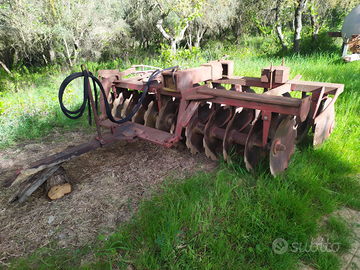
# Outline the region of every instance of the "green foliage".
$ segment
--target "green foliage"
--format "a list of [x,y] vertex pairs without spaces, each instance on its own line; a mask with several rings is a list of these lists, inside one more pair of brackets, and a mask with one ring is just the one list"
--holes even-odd
[[274,27],[266,25],[266,21],[264,24],[264,21],[256,18],[258,17],[254,14],[252,18],[252,20],[261,33],[265,35],[266,36],[271,35]]
[[[17,1],[2,4],[0,15],[0,59],[10,70],[14,69],[18,71],[22,66],[44,66],[50,63],[73,66],[80,62],[87,61],[111,61],[119,57],[124,60],[135,51],[141,49],[161,50],[161,43],[165,40],[171,41],[178,39],[176,43],[185,39],[191,47],[190,39],[202,44],[211,43],[215,35],[223,39],[237,39],[248,34],[269,36],[273,37],[276,23],[274,19],[274,9],[279,2],[257,1],[248,0],[242,1],[227,0],[220,2],[212,0],[190,1],[172,1],[166,0],[148,1],[125,1],[105,0],[100,3],[94,0],[84,1],[64,1],[30,0],[26,2]],[[303,14],[303,26],[311,29],[310,15],[314,15],[322,29],[329,29],[340,30],[343,19],[358,3],[354,0],[343,1],[334,0],[330,1],[310,1]],[[294,19],[294,5],[296,1],[280,1],[280,15],[283,32],[293,32],[292,25]],[[165,32],[160,32],[157,26],[160,17],[164,19]],[[315,45],[300,47],[302,51],[312,50]],[[287,43],[291,43],[292,39],[286,39]],[[184,37],[182,31],[187,27]],[[265,48],[266,54],[271,48]],[[87,9],[83,8],[86,1]]]
[[[166,44],[162,44],[161,53],[161,58],[164,63],[165,63],[165,66],[171,66],[180,65],[184,68],[188,67],[188,63],[196,62],[200,62],[202,58],[201,56],[201,52],[200,48],[192,47],[192,50],[183,48],[177,50],[175,55],[172,52],[171,47]],[[184,67],[183,63],[186,63]]]
[[[203,6],[205,1],[203,0],[202,1],[198,1],[196,2],[194,7],[192,8],[190,8],[190,13],[186,16],[180,19],[180,23],[178,25],[175,21],[174,28],[177,31],[181,31],[181,29],[185,27],[188,23],[198,18],[203,16],[202,11],[202,6]],[[175,13],[177,11],[182,12],[182,10],[179,10],[181,6],[181,4],[175,6],[174,9]],[[185,1],[180,1],[183,2]]]
[[293,34],[290,32],[283,33],[289,45],[289,49],[286,51],[282,51],[280,47],[274,48],[272,46],[272,50],[269,50],[267,54],[270,55],[281,56],[286,57],[290,57],[295,54],[306,55],[311,55],[319,53],[326,53],[331,54],[335,53],[341,56],[341,50],[342,40],[329,37],[327,33],[330,29],[322,27],[324,28],[320,28],[317,40],[314,40],[312,28],[307,28],[303,31],[302,36],[300,43],[300,51],[295,53],[291,50],[292,46]]
[[[58,90],[61,82],[65,77],[56,65],[47,69],[23,69],[13,74],[13,77],[8,76],[6,83],[7,87],[0,92],[1,99],[0,106],[0,147],[2,148],[20,141],[36,139],[46,136],[55,129],[59,129],[65,131],[71,128],[81,127],[88,130],[86,118],[82,118],[76,121],[70,121],[65,117],[60,109],[58,102]],[[82,96],[78,85],[72,84],[69,88],[64,102],[72,107],[76,107],[80,102]]]
[[339,50],[339,53],[341,53],[339,49],[338,50],[341,40],[340,40],[329,37],[327,33],[329,30],[326,28],[321,28],[319,31],[318,40],[314,40],[313,37],[312,29],[311,28],[307,30],[309,31],[303,31],[302,37],[301,48],[301,52],[302,50],[305,54],[317,52],[324,52],[322,53],[328,52],[330,53]]

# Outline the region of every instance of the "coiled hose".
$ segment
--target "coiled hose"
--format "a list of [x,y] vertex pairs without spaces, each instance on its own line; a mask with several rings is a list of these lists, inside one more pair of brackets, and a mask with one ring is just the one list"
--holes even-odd
[[[123,119],[116,121],[112,115],[110,107],[106,97],[105,91],[101,83],[91,72],[87,72],[86,69],[81,72],[76,73],[72,74],[65,79],[62,83],[60,87],[58,96],[60,105],[62,111],[68,118],[73,119],[77,119],[82,116],[85,111],[86,103],[88,103],[89,117],[89,123],[91,126],[91,109],[89,95],[88,91],[89,83],[89,78],[91,78],[93,83],[94,92],[95,100],[95,107],[98,111],[98,98],[96,85],[98,85],[104,97],[105,107],[107,116],[113,123],[121,124],[128,121],[133,117],[140,107],[148,91],[150,85],[153,80],[163,71],[178,68],[176,67],[172,67],[161,70],[155,70],[150,76],[141,97],[139,101],[135,107],[130,114]],[[64,106],[63,101],[63,96],[66,88],[69,83],[75,79],[80,77],[84,77],[84,93],[83,102],[80,108],[74,111],[69,110]],[[96,110],[96,114],[98,113]]]

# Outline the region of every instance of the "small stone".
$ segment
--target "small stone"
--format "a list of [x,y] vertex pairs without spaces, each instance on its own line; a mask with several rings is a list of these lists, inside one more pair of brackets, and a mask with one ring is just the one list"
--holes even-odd
[[41,151],[42,149],[41,145],[39,144],[29,144],[27,145],[26,146],[25,144],[24,149],[32,151]]
[[51,216],[53,215],[49,216],[48,224],[50,224],[55,220],[55,216]]
[[66,234],[60,234],[58,237],[58,239],[62,240],[67,237]]
[[66,241],[62,241],[64,240],[60,241],[59,240],[59,245],[64,246],[66,246]]

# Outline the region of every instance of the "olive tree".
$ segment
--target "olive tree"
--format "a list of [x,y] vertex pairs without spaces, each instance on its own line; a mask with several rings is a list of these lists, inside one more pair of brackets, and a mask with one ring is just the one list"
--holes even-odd
[[205,32],[212,33],[219,33],[225,29],[229,28],[231,26],[231,22],[234,17],[236,17],[236,13],[234,11],[237,6],[237,1],[229,0],[224,1],[220,4],[214,0],[207,0],[202,3],[201,14],[189,23],[189,28],[187,29],[188,35],[187,43],[190,48],[192,47],[193,36],[195,40],[194,46],[199,48],[200,43],[204,36]]
[[157,0],[154,5],[158,10],[158,17],[157,21],[156,26],[164,38],[167,39],[170,44],[171,48],[171,53],[175,55],[177,45],[180,41],[184,39],[185,32],[188,27],[190,22],[194,20],[196,17],[201,16],[201,12],[204,1],[182,0]]
[[127,34],[128,30],[122,14],[123,8],[123,2],[115,0],[29,0],[12,0],[2,2],[0,12],[0,31],[2,34],[0,40],[0,47],[9,52],[13,55],[15,64],[20,59],[27,62],[24,64],[46,64],[49,60],[53,63],[56,58],[60,61],[66,60],[71,67],[77,60],[79,56],[89,59],[93,59],[100,56],[103,51],[120,42]]

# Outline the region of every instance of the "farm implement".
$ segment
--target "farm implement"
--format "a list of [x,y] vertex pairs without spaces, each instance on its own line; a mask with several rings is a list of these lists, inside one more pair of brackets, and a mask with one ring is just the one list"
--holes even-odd
[[[98,133],[95,140],[66,150],[30,164],[22,168],[4,182],[3,186],[8,187],[30,175],[44,170],[43,179],[47,178],[52,168],[74,157],[106,145],[115,141],[140,139],[160,145],[167,148],[185,143],[193,154],[205,152],[206,156],[214,160],[218,159],[222,154],[226,161],[230,163],[234,156],[242,155],[247,169],[251,171],[263,160],[269,160],[270,171],[273,176],[283,173],[287,167],[296,145],[305,138],[312,127],[314,147],[319,147],[329,136],[335,127],[335,116],[334,103],[344,87],[342,84],[300,81],[300,74],[289,80],[290,67],[283,66],[270,66],[261,70],[261,78],[233,76],[233,61],[227,60],[209,62],[198,67],[182,70],[176,67],[160,71],[148,66],[134,66],[124,71],[114,70],[100,70],[96,78],[82,66],[83,71],[69,76],[60,87],[59,98],[62,110],[69,118],[79,118],[83,113],[87,103],[95,121]],[[79,77],[84,77],[84,103],[78,111],[69,111],[62,103],[63,94],[69,82]],[[100,86],[100,107],[98,111],[96,86]],[[108,135],[102,136],[101,127],[109,129]],[[91,90],[91,80],[93,84],[94,96]]]

